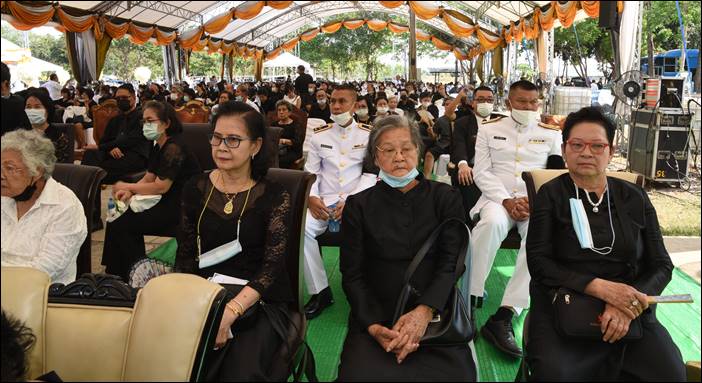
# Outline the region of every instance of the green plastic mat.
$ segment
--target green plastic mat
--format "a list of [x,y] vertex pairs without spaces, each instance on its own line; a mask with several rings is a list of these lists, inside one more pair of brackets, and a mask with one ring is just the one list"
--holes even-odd
[[[323,248],[324,262],[334,296],[335,303],[318,317],[308,323],[308,331],[307,340],[315,356],[318,377],[320,381],[332,381],[336,379],[339,359],[347,329],[346,328],[349,307],[341,287],[341,276],[338,268],[339,248]],[[675,268],[672,280],[663,294],[679,294],[688,293],[693,295],[695,304],[673,304],[661,305],[657,312],[659,320],[668,330],[681,351],[685,361],[700,360],[700,287],[694,280],[679,270]],[[479,329],[497,308],[509,277],[513,272],[516,250],[500,250],[486,284],[488,296],[481,309],[476,310],[476,321]],[[480,381],[514,381],[520,361],[505,355],[495,349],[479,336],[475,341]],[[517,340],[521,343],[521,331],[525,312],[513,323]]]
[[174,266],[177,250],[177,242],[176,238],[172,238],[154,249],[151,252],[147,254],[147,257],[153,259],[160,261],[170,266]]

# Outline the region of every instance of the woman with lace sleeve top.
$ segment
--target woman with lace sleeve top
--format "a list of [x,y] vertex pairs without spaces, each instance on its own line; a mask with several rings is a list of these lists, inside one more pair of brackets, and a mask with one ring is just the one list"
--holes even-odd
[[207,380],[226,381],[283,381],[288,375],[287,366],[277,353],[283,342],[280,333],[281,323],[287,329],[288,305],[293,299],[285,263],[286,240],[290,217],[290,194],[282,186],[265,178],[268,167],[264,151],[265,133],[265,122],[262,115],[246,104],[239,102],[222,103],[214,120],[215,129],[210,138],[213,159],[218,167],[210,173],[191,179],[184,189],[176,265],[177,271],[197,274],[203,277],[211,277],[216,273],[245,280],[245,287],[223,286],[230,292],[216,341],[217,351],[213,362],[208,365]]

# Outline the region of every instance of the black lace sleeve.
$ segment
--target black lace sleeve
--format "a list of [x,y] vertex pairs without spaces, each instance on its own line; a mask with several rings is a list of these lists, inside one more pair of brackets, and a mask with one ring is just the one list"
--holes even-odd
[[163,180],[167,179],[175,181],[182,167],[185,158],[185,154],[180,145],[173,142],[169,142],[164,146],[159,154],[160,157],[157,166],[148,170],[155,174],[158,178]]
[[281,273],[284,272],[286,263],[285,256],[287,245],[288,228],[291,217],[291,208],[290,195],[284,188],[278,195],[269,213],[265,250],[262,266],[248,285],[264,296],[266,291],[276,280]]
[[73,150],[69,141],[68,137],[62,133],[58,137],[54,142],[55,148],[55,153],[57,157],[57,162],[64,163],[68,162],[69,157]]
[[187,182],[183,188],[182,199],[180,225],[177,235],[177,241],[178,245],[176,255],[175,268],[177,272],[197,274],[198,269],[197,260],[198,253],[196,227],[198,214],[202,206],[202,194],[197,184],[202,183],[202,177],[195,177]]

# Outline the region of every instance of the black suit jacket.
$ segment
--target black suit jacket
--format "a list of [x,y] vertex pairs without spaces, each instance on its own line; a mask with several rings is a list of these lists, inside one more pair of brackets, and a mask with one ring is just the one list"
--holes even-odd
[[452,133],[451,158],[451,162],[457,165],[461,161],[463,160],[467,161],[470,166],[474,166],[472,162],[475,155],[475,147],[478,130],[477,121],[475,115],[469,114],[454,121]]
[[24,129],[29,130],[31,129],[31,125],[25,112],[25,101],[21,96],[15,95],[11,95],[8,99],[2,98],[1,103],[1,116],[2,122],[1,124],[2,134],[18,129]]
[[126,115],[120,114],[112,118],[108,123],[104,134],[98,147],[102,152],[108,152],[117,147],[125,154],[129,152],[135,152],[144,158],[148,158],[151,150],[151,142],[144,137],[141,123],[142,113],[140,109],[136,109]]

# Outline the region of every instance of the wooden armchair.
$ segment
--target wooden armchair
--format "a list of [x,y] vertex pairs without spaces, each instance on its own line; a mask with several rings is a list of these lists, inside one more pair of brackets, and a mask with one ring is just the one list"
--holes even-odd
[[108,122],[115,116],[119,115],[120,111],[117,105],[117,101],[114,99],[110,99],[100,104],[93,106],[91,110],[92,111],[93,129],[93,138],[98,145],[105,132]]
[[192,100],[184,105],[176,109],[176,114],[181,123],[207,123],[209,120],[210,112],[210,108],[206,107],[201,101],[196,100]]

